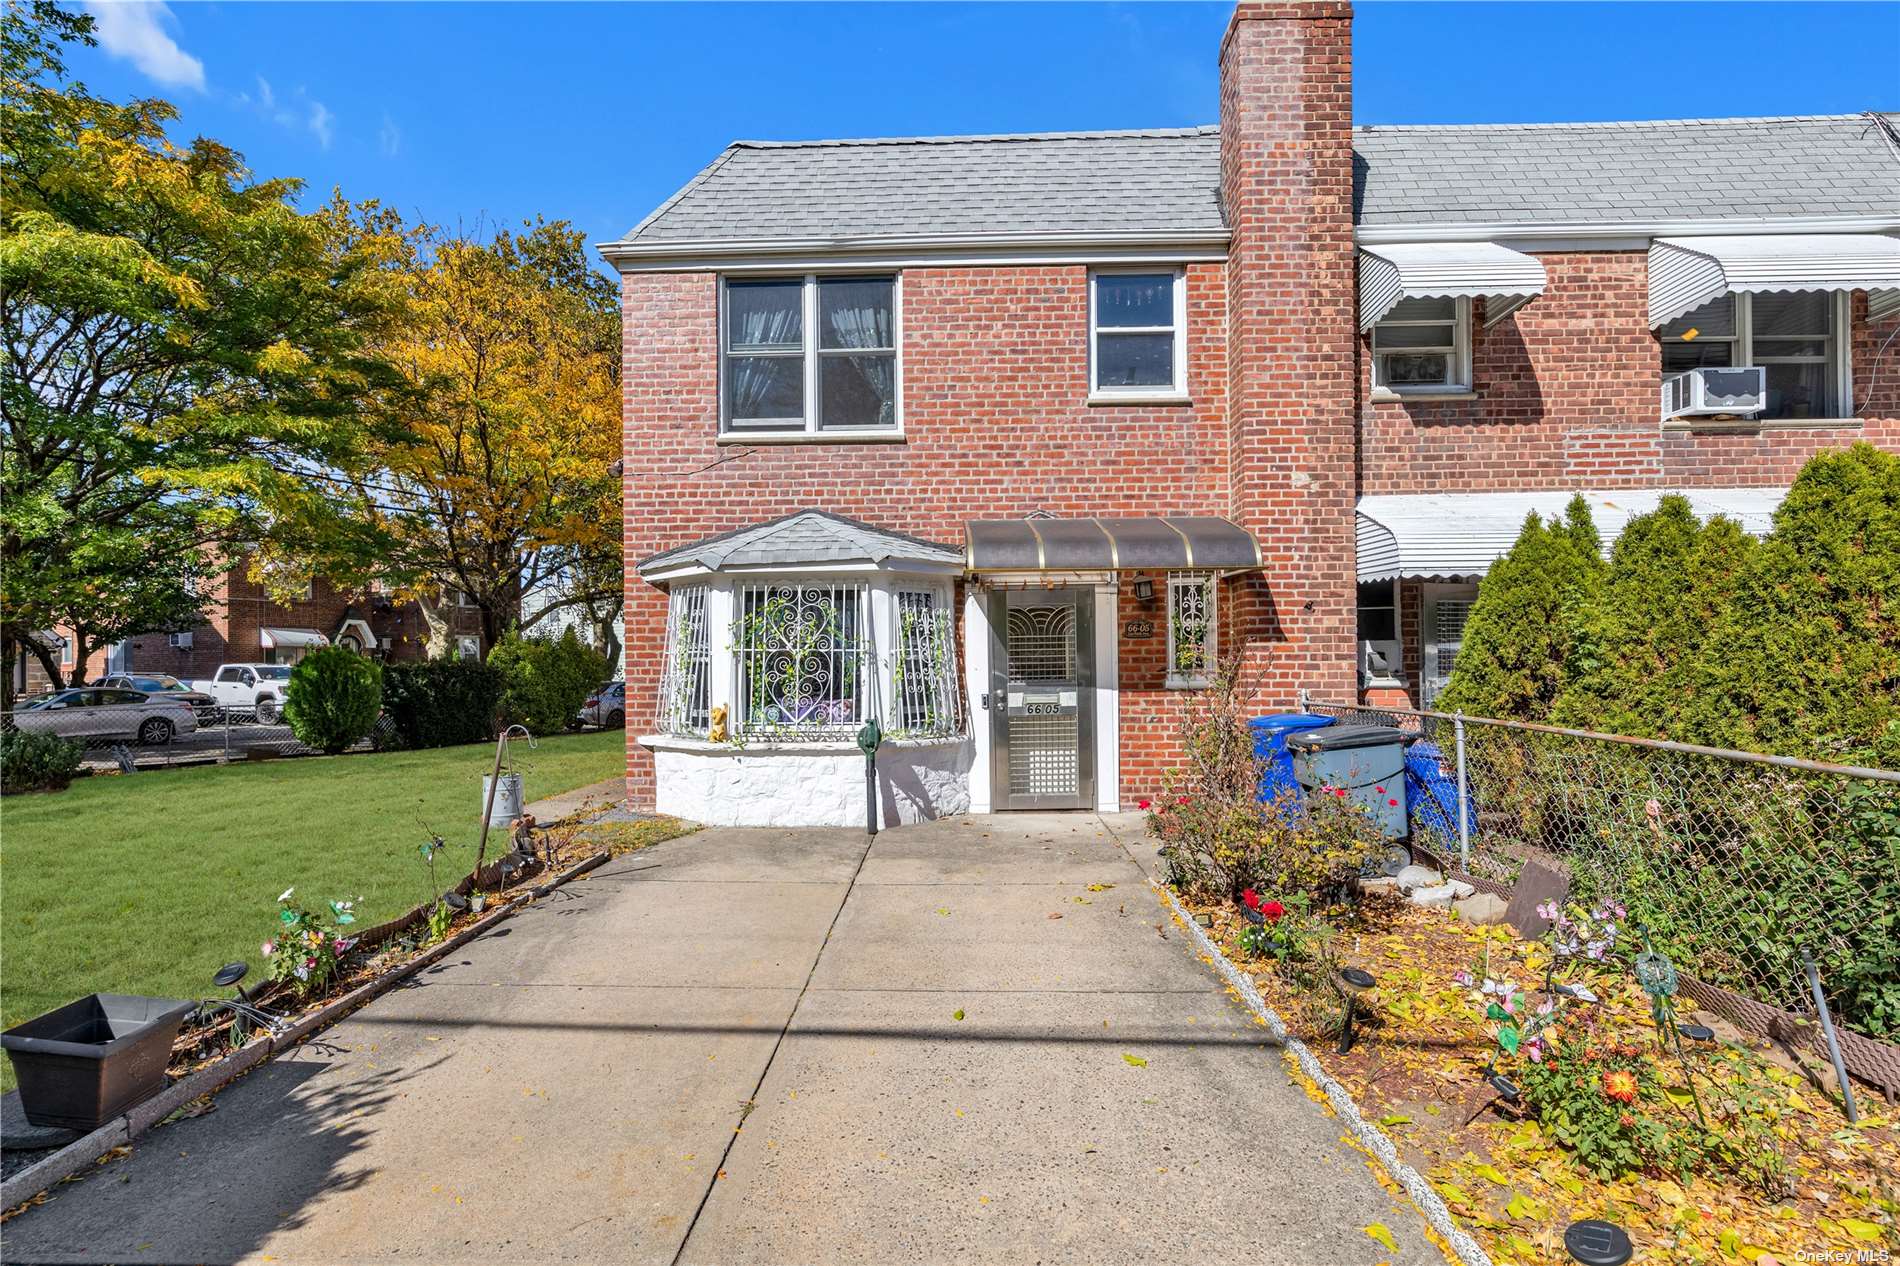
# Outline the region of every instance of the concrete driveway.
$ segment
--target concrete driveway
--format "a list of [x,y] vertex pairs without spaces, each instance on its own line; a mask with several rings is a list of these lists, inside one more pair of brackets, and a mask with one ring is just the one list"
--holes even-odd
[[[844,831],[708,831],[621,859],[533,908],[324,1035],[226,1089],[212,1114],[155,1130],[117,1161],[6,1225],[0,1253],[8,1261],[880,1262],[1134,1262],[1216,1255],[1267,1263],[1441,1262],[1415,1209],[1382,1188],[1335,1121],[1287,1079],[1281,1055],[1217,985],[1144,881],[1153,853],[1135,819],[1056,814],[955,820],[864,837]],[[1362,1231],[1369,1222],[1389,1226],[1401,1251],[1389,1254]]]

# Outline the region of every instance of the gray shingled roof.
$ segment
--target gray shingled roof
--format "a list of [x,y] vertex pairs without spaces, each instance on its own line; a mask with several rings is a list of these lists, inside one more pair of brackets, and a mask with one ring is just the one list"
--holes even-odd
[[1355,148],[1362,176],[1360,225],[1462,222],[1556,223],[1878,214],[1900,213],[1900,159],[1873,120],[1859,115],[1618,123],[1355,128]]
[[[634,243],[954,234],[1220,230],[1218,129],[1201,129],[802,142],[738,142],[627,235]],[[1369,226],[1444,222],[1601,223],[1654,219],[1900,214],[1900,158],[1869,117],[1848,115],[1588,124],[1373,127],[1355,129],[1359,223]]]
[[641,243],[700,239],[811,238],[958,233],[1220,230],[1217,129],[1197,128],[1147,131],[803,142],[737,142],[627,237]]
[[745,526],[649,556],[635,566],[639,575],[693,564],[711,571],[748,567],[765,567],[784,564],[865,563],[901,570],[904,563],[947,565],[960,569],[964,560],[961,549],[944,546],[825,511],[804,510],[763,523]]

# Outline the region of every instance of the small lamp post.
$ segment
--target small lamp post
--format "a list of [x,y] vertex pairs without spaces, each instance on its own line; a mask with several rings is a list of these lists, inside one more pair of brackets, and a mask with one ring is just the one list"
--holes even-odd
[[878,829],[878,812],[876,790],[876,752],[882,741],[881,729],[876,719],[870,719],[862,726],[857,735],[857,744],[865,752],[867,797],[867,835],[876,836]]
[[1349,1052],[1354,1036],[1355,1003],[1359,995],[1375,986],[1377,980],[1368,972],[1358,967],[1346,967],[1339,970],[1338,977],[1345,1004],[1345,1012],[1337,1052],[1342,1055]]

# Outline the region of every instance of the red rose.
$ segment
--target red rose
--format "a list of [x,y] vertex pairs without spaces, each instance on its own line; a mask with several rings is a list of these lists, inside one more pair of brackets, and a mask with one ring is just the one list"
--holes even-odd
[[1251,888],[1243,890],[1242,897],[1243,905],[1250,909],[1257,911],[1261,909],[1261,900],[1257,892]]
[[1259,907],[1260,913],[1270,922],[1278,922],[1285,912],[1284,906],[1279,901],[1267,901]]
[[1385,788],[1382,786],[1375,786],[1375,794],[1385,794]]
[[1388,800],[1388,804],[1393,807],[1397,807],[1399,805],[1399,801],[1395,798]]
[[1346,788],[1341,787],[1339,788],[1335,788],[1335,795],[1340,798],[1345,798],[1348,793]]
[[1151,801],[1148,799],[1140,799],[1138,802],[1138,809],[1145,811],[1151,809]]
[[1177,803],[1181,805],[1186,805],[1190,802],[1189,797],[1185,796],[1180,796]]

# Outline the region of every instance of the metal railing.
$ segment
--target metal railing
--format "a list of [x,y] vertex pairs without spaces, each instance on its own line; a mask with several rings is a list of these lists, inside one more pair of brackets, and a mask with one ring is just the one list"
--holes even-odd
[[1846,1028],[1889,1044],[1900,1038],[1900,945],[1891,930],[1893,902],[1900,901],[1900,773],[1484,718],[1310,701],[1309,710],[1351,722],[1392,725],[1417,734],[1407,751],[1407,785],[1415,843],[1484,886],[1507,892],[1533,861],[1568,876],[1576,900],[1618,900],[1680,968],[1708,987],[1796,1016],[1815,1015],[1803,960],[1810,953],[1819,967],[1829,1005]]

